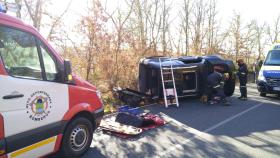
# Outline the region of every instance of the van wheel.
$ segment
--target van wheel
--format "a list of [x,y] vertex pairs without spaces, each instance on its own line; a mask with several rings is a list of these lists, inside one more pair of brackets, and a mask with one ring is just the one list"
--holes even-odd
[[91,122],[87,119],[82,117],[79,117],[70,122],[70,123],[67,127],[63,137],[62,145],[61,149],[61,153],[63,157],[68,158],[77,158],[82,156],[90,147],[93,135],[93,126]]
[[230,81],[226,81],[224,87],[224,92],[226,96],[232,96],[234,92],[235,88],[235,80],[228,80]]
[[265,97],[266,97],[266,93],[260,93],[260,96]]

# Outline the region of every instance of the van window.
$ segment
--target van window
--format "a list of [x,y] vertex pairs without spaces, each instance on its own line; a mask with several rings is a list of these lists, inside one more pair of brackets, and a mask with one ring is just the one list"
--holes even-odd
[[264,65],[274,65],[279,66],[280,64],[280,50],[273,50],[269,52],[266,58]]
[[42,43],[40,46],[43,59],[44,63],[45,70],[46,74],[46,79],[49,81],[57,81],[58,79],[58,73],[56,65],[56,63],[48,51],[48,49],[43,46],[42,47]]
[[6,69],[11,76],[26,78],[43,80],[42,79],[42,74],[40,62],[35,38],[31,34],[10,28],[2,26],[0,26],[0,42],[1,40],[0,53],[1,57]]

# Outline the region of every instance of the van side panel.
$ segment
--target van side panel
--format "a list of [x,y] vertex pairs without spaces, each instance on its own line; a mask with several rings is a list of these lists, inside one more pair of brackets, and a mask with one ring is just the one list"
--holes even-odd
[[90,104],[88,105],[94,106],[94,110],[96,110],[102,107],[102,104],[96,93],[96,91],[86,88],[78,86],[69,85],[69,107],[70,105],[69,109],[70,109],[74,106],[78,104],[85,103]]
[[39,157],[43,155],[46,155],[53,151],[55,147],[55,143],[57,139],[57,136],[56,136],[43,140],[31,145],[24,148],[22,148],[13,152],[9,153],[8,156],[10,158],[34,158]]
[[3,117],[0,112],[0,139],[3,139],[5,137],[4,128],[4,122]]
[[54,151],[52,152],[56,152],[59,151],[62,141],[63,135],[61,134],[60,133],[57,137],[55,144]]
[[77,112],[81,111],[85,111],[94,112],[94,111],[99,109],[102,108],[102,104],[96,93],[96,91],[91,90],[87,88],[71,85],[70,84],[68,89],[69,91],[69,110],[65,116],[64,115],[64,120],[72,119],[70,118],[75,115]]
[[[1,114],[0,112],[0,151],[6,151],[6,146],[5,135],[4,131],[5,133],[4,128],[4,120],[2,115]],[[1,158],[1,155],[0,157]]]

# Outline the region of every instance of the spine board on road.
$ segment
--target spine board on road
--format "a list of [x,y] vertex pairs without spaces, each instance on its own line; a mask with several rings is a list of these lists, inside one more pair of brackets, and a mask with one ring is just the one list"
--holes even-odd
[[119,133],[121,133],[129,135],[137,135],[143,132],[144,131],[140,128],[135,127],[127,125],[121,124],[117,122],[114,122],[116,121],[112,119],[116,117],[111,117],[113,118],[107,118],[102,120],[100,124],[100,128],[103,130]]

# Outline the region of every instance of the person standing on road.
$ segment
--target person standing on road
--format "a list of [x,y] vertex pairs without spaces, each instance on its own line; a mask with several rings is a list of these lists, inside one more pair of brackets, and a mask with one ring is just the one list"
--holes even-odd
[[247,86],[246,88],[247,81],[248,71],[247,66],[244,62],[243,59],[238,59],[237,62],[239,67],[238,70],[237,75],[239,78],[240,86],[240,90],[241,96],[237,98],[243,100],[247,100]]

